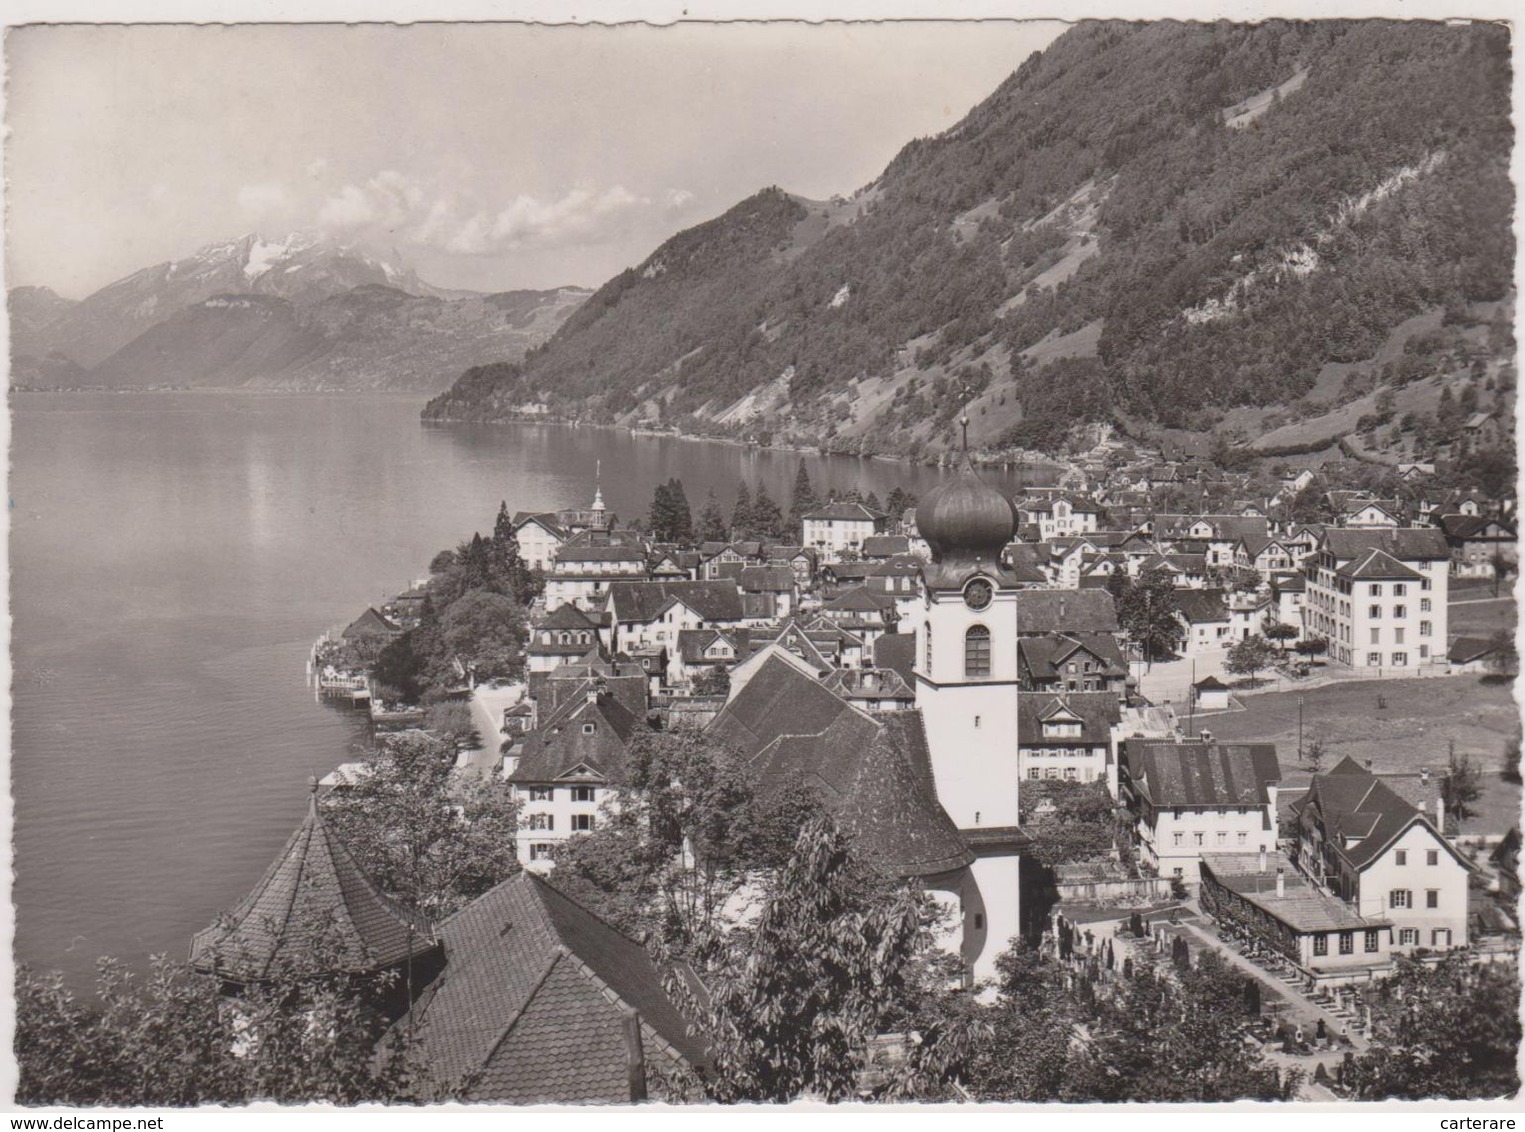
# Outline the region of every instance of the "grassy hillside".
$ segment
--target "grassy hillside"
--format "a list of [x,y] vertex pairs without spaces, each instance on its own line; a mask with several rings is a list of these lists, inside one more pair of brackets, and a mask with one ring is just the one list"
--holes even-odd
[[1166,425],[1209,427],[1235,406],[1285,406],[1309,395],[1326,366],[1370,360],[1397,325],[1428,310],[1460,311],[1505,297],[1512,271],[1508,37],[1500,26],[1375,22],[1310,24],[1081,24],[1027,62],[946,134],[909,143],[876,182],[847,199],[810,203],[772,188],[666,243],[646,262],[612,280],[522,365],[479,370],[428,406],[429,417],[496,419],[533,400],[565,415],[612,421],[666,421],[701,431],[804,440],[848,451],[925,453],[947,444],[961,397],[976,397],[974,436],[981,444],[1056,447],[1075,422],[1106,418],[1114,409]]

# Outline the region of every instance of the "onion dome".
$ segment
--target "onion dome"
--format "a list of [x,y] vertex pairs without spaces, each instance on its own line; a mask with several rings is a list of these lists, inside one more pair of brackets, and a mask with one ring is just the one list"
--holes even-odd
[[934,563],[948,570],[957,569],[970,571],[981,569],[994,573],[1001,571],[1001,554],[1017,530],[1018,516],[1012,501],[978,476],[969,460],[966,446],[962,467],[956,477],[939,485],[926,495],[917,508],[917,528],[931,550]]

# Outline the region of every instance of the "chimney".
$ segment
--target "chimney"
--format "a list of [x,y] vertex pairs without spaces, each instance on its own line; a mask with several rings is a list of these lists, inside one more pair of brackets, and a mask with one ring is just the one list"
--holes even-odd
[[1368,770],[1372,768],[1373,763],[1372,759],[1368,758],[1364,760],[1365,766]]
[[1438,830],[1444,837],[1445,833],[1445,804],[1442,796],[1438,793],[1434,801],[1435,821]]
[[1430,773],[1428,767],[1421,767],[1419,773],[1421,783],[1428,783],[1430,777]]
[[1276,875],[1276,894],[1278,898],[1285,897],[1285,869],[1278,867]]
[[1263,845],[1260,849],[1258,859],[1258,871],[1263,875],[1267,870],[1268,863],[1267,850]]

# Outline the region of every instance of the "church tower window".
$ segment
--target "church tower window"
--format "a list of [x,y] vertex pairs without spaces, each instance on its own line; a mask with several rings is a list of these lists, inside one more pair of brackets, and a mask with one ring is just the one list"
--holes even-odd
[[976,625],[969,628],[965,635],[965,678],[988,678],[991,673],[991,643],[990,630],[982,625]]

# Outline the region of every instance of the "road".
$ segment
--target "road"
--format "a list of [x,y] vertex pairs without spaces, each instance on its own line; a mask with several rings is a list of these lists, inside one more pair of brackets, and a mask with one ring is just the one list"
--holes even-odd
[[460,753],[456,764],[458,768],[474,767],[479,769],[496,770],[501,764],[500,746],[503,738],[500,728],[504,710],[517,704],[524,694],[525,687],[522,683],[497,687],[481,685],[475,689],[469,702],[480,741],[479,747]]

